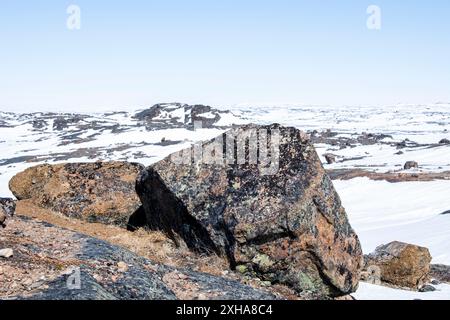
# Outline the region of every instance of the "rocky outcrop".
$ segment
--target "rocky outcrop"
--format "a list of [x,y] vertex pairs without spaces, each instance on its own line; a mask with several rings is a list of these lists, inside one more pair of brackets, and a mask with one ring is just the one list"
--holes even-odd
[[[214,253],[228,257],[231,267],[273,283],[286,284],[300,293],[312,293],[318,298],[342,296],[354,291],[357,287],[362,259],[361,247],[357,236],[349,224],[345,211],[330,179],[325,172],[318,156],[308,137],[297,129],[277,126],[253,126],[249,125],[232,130],[214,140],[197,145],[191,150],[183,150],[144,170],[137,180],[136,189],[142,201],[149,228],[164,231],[177,241],[184,241],[191,249],[209,253]],[[203,150],[202,161],[196,161],[199,149]]]
[[16,205],[14,200],[9,198],[0,198],[0,228],[6,226],[6,220],[14,215]]
[[433,264],[432,266],[431,264],[430,276],[431,278],[444,283],[450,284],[450,266],[439,264]]
[[143,168],[141,164],[121,162],[98,162],[96,163],[78,163],[51,165],[42,165],[30,168],[12,178],[9,184],[10,189],[18,200],[31,199],[38,206],[62,213],[67,216],[81,219],[91,222],[99,222],[126,226],[129,218],[141,204],[134,190],[135,180],[138,174]]
[[372,253],[365,256],[365,271],[370,270],[373,272],[377,271],[380,281],[392,286],[404,288],[408,288],[417,290],[429,280],[430,274],[430,268],[431,256],[428,249],[423,247],[396,241],[388,244],[380,246]]
[[204,128],[210,128],[216,125],[221,119],[223,114],[229,114],[231,111],[223,111],[204,105],[190,105],[178,103],[161,103],[153,106],[134,115],[134,118],[145,124],[148,130],[152,130],[160,128],[179,128],[184,127],[193,129],[195,124]]
[[45,223],[38,222],[22,217],[16,217],[6,230],[6,234],[2,235],[4,244],[10,246],[17,254],[7,260],[0,260],[0,273],[2,277],[2,284],[0,288],[0,299],[67,300],[146,300],[203,299],[228,299],[239,300],[256,299],[260,300],[277,298],[273,295],[250,287],[235,281],[196,272],[164,266],[138,256],[125,249],[110,244],[106,242]]

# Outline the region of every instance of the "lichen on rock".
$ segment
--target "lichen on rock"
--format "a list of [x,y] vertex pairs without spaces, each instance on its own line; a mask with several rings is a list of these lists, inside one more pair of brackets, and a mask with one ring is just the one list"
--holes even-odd
[[[184,241],[191,249],[228,257],[231,267],[253,274],[266,281],[288,285],[300,293],[310,293],[318,297],[330,297],[343,296],[356,290],[358,284],[362,262],[362,252],[358,238],[349,223],[345,211],[329,177],[324,170],[317,154],[307,135],[297,129],[282,127],[278,125],[264,126],[249,125],[233,129],[211,141],[205,142],[171,156],[144,170],[138,178],[136,189],[143,204],[149,228],[164,231],[177,241]],[[215,161],[198,161],[195,156],[199,149],[207,152],[206,159],[213,157]],[[269,154],[271,163],[253,158]],[[271,172],[263,169],[264,164],[276,169]],[[180,162],[184,154],[194,156]],[[245,150],[244,158],[239,158],[239,151]]]
[[140,202],[134,188],[136,177],[143,168],[141,164],[122,162],[98,162],[94,163],[73,163],[52,165],[46,164],[30,168],[14,176],[10,181],[9,186],[11,191],[18,200],[30,199],[37,205],[41,207],[51,209],[66,216],[80,219],[91,222],[101,222],[107,224],[126,226],[129,218],[140,206]]

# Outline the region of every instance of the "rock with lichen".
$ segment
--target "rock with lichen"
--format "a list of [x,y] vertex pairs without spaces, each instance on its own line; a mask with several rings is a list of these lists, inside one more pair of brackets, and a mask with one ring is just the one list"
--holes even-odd
[[49,209],[69,217],[77,218],[91,222],[98,222],[123,226],[127,225],[129,217],[139,208],[140,202],[135,190],[135,179],[144,166],[136,163],[118,162],[97,162],[95,163],[73,163],[52,165],[46,164],[30,168],[14,176],[10,181],[9,186],[11,191],[18,200],[30,200],[38,206]]
[[10,198],[0,198],[0,227],[5,227],[6,225],[6,220],[14,215],[15,211],[16,205],[14,200]]
[[235,128],[211,141],[198,144],[189,149],[181,151],[149,167],[138,177],[136,189],[143,204],[148,226],[152,229],[163,230],[176,241],[183,241],[193,250],[226,256],[232,268],[269,282],[284,284],[303,294],[308,293],[318,298],[339,297],[355,291],[358,284],[362,262],[362,253],[359,240],[349,223],[345,210],[308,136],[299,130],[276,125],[266,126],[247,125],[239,128]]

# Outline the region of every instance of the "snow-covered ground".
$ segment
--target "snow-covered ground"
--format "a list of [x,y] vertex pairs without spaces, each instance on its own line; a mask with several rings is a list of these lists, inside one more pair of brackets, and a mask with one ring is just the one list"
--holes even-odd
[[384,181],[372,181],[367,178],[358,178],[347,181],[333,181],[347,211],[352,225],[359,237],[365,253],[373,252],[376,247],[382,244],[386,244],[395,240],[415,244],[429,248],[433,259],[433,263],[450,265],[450,215],[440,215],[450,209],[450,181],[412,182],[391,183]]
[[[333,131],[336,138],[354,139],[364,133],[382,134],[387,136],[374,144],[354,143],[345,147],[331,143],[317,143],[316,148],[323,161],[323,154],[332,153],[342,160],[330,165],[325,164],[326,169],[362,169],[379,172],[435,172],[450,171],[450,144],[438,144],[443,139],[450,139],[450,103],[440,103],[432,105],[401,105],[381,107],[361,107],[237,106],[230,108],[231,112],[220,114],[220,119],[210,128],[193,130],[182,125],[173,127],[166,125],[149,130],[134,116],[137,112],[118,112],[106,114],[88,114],[75,121],[68,121],[63,129],[58,129],[58,115],[44,114],[20,115],[0,112],[0,196],[11,196],[8,187],[8,181],[14,174],[27,168],[41,163],[94,161],[99,160],[120,160],[135,161],[148,165],[197,141],[213,138],[232,124],[255,123],[265,124],[278,123],[296,127],[303,130]],[[450,264],[450,215],[440,215],[450,209],[450,180],[390,183],[385,181],[373,181],[366,178],[357,178],[351,180],[334,182],[349,216],[350,221],[360,238],[364,253],[371,253],[377,246],[396,240],[424,246],[430,249],[434,263]],[[355,297],[359,299],[450,299],[450,285],[441,285],[433,293],[420,293],[397,290],[362,283]],[[170,107],[152,120],[182,122],[187,112],[177,106],[166,105]],[[420,167],[412,171],[403,170],[404,163],[411,160],[417,161]],[[204,119],[214,119],[218,112],[210,111],[203,113]],[[70,114],[63,117],[69,120]]]
[[443,284],[436,286],[436,291],[423,293],[411,291],[399,290],[386,287],[361,282],[359,285],[359,289],[356,293],[351,296],[355,297],[358,300],[450,300],[450,285]]

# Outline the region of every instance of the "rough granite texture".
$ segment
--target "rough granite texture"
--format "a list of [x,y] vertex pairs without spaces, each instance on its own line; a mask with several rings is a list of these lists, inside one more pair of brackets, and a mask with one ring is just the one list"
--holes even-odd
[[[301,294],[310,293],[320,298],[343,296],[356,290],[360,276],[360,269],[362,265],[362,250],[357,236],[349,224],[346,213],[329,177],[325,172],[314,148],[305,134],[294,128],[285,128],[278,125],[266,126],[250,125],[233,129],[217,139],[202,144],[205,161],[182,164],[173,160],[187,154],[192,150],[185,150],[169,157],[144,170],[138,178],[136,188],[142,202],[148,225],[151,229],[162,230],[177,241],[183,240],[193,250],[227,256],[233,269],[275,283],[287,284]],[[269,148],[269,153],[275,160],[279,154],[279,169],[268,175],[261,163],[249,164],[250,155],[245,136],[248,132],[261,138],[257,149],[260,154],[276,141],[276,132],[280,133],[280,147]],[[245,163],[237,164],[236,151],[241,144],[246,145]],[[232,148],[216,142],[221,140],[237,143]],[[231,157],[236,162],[223,165],[216,164]],[[268,140],[263,140],[263,132],[268,132]]]
[[[15,255],[8,259],[0,259],[0,268],[3,282],[0,286],[0,299],[66,300],[167,300],[182,299],[193,300],[197,299],[268,300],[275,299],[274,295],[258,290],[235,281],[211,275],[161,265],[136,255],[125,249],[100,240],[45,223],[17,216],[6,230],[2,243],[14,249]],[[80,287],[74,287],[78,282],[72,281],[76,267],[80,269]]]
[[77,218],[91,222],[99,222],[118,225],[125,227],[129,218],[141,204],[134,188],[136,177],[143,168],[141,164],[122,162],[98,162],[94,163],[76,163],[52,165],[45,164],[30,168],[14,176],[9,183],[10,190],[18,200],[32,199],[35,204],[41,207],[51,209],[67,216]]

